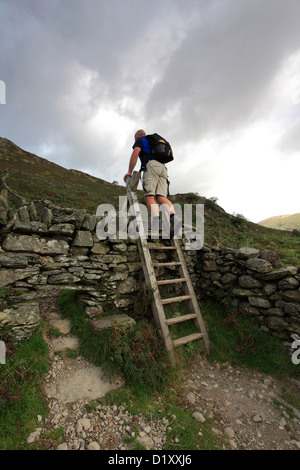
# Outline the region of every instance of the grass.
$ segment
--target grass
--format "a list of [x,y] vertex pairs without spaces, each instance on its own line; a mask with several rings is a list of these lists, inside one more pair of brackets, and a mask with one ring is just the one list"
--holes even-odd
[[280,340],[261,330],[254,320],[250,318],[238,316],[234,310],[228,311],[215,302],[211,301],[205,303],[202,307],[202,313],[204,318],[208,325],[210,341],[211,342],[210,361],[229,362],[234,366],[237,365],[245,367],[251,370],[255,370],[282,379],[288,376],[300,379],[300,370],[299,366],[292,363],[291,358],[286,347]]
[[47,346],[40,333],[35,333],[29,340],[25,341],[17,348],[13,351],[7,351],[6,364],[0,366],[0,413],[1,417],[0,436],[0,450],[24,450],[30,447],[26,443],[26,439],[35,428],[40,426],[37,419],[37,415],[46,416],[47,410],[42,394],[41,385],[42,380],[48,369],[48,351]]

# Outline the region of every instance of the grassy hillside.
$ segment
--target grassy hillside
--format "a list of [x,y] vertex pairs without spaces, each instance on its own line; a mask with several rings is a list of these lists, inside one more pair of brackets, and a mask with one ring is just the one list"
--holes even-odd
[[[69,170],[23,150],[10,141],[4,138],[0,138],[0,176],[7,175],[6,181],[9,187],[28,201],[32,201],[40,199],[47,199],[63,207],[86,208],[91,214],[95,213],[99,204],[108,203],[118,206],[118,196],[127,194],[124,186],[110,183],[76,170]],[[203,203],[205,207],[205,242],[215,245],[237,248],[247,246],[274,250],[280,255],[282,263],[300,265],[300,238],[297,234],[290,231],[276,230],[249,222],[241,215],[234,216],[226,213],[216,202],[215,198],[207,199],[192,193],[171,195],[171,200],[179,204],[190,203]],[[143,201],[142,191],[138,191],[139,199]]]
[[290,230],[288,231],[296,230],[300,230],[300,213],[295,213],[297,214],[292,214],[286,215],[276,216],[265,219],[259,222],[259,224],[266,227],[278,229],[283,230]]

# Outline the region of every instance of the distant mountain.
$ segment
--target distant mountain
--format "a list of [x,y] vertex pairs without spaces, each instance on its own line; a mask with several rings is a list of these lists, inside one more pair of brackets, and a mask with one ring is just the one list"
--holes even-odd
[[271,217],[263,220],[258,224],[264,226],[266,226],[265,227],[277,229],[291,231],[295,229],[300,231],[300,212],[295,214],[283,215]]

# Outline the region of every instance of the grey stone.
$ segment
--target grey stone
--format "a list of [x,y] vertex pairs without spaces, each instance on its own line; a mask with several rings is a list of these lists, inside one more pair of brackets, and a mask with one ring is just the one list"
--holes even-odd
[[237,276],[233,274],[229,273],[225,273],[227,274],[224,274],[221,278],[222,283],[227,284],[234,282],[237,278]]
[[69,252],[69,246],[67,242],[63,240],[57,240],[53,239],[47,240],[34,235],[32,236],[26,235],[12,234],[8,234],[5,239],[3,243],[3,247],[6,251],[21,252],[30,252],[42,254],[46,255],[65,254]]
[[120,283],[118,287],[118,292],[121,294],[128,294],[137,291],[138,287],[138,284],[136,279],[132,277],[129,277],[129,278]]
[[137,441],[147,449],[150,449],[154,447],[154,442],[151,437],[146,435],[146,436],[143,437],[139,436],[137,437]]
[[82,230],[78,230],[73,243],[73,246],[77,246],[92,247],[94,243],[93,240],[93,238],[91,232]]
[[27,207],[29,215],[31,221],[35,221],[39,219],[37,219],[37,214],[35,206],[33,202],[32,202],[30,203],[29,203]]
[[271,317],[271,316],[267,318],[267,323],[270,329],[280,329],[284,328],[288,326],[288,323],[282,318],[277,316],[275,317]]
[[261,423],[263,420],[261,416],[257,413],[252,417],[252,420],[256,423]]
[[73,224],[67,223],[63,223],[59,224],[56,224],[52,225],[49,229],[49,234],[52,235],[60,235],[71,236],[73,233],[75,228]]
[[92,330],[97,331],[101,331],[101,330],[106,328],[110,328],[114,326],[120,327],[125,329],[130,328],[136,324],[134,323],[136,323],[134,319],[124,314],[117,314],[115,315],[105,316],[101,318],[95,319],[90,319],[88,322]]
[[94,450],[101,450],[100,445],[95,441],[93,441],[89,443],[87,447],[87,450],[93,451]]
[[28,263],[28,257],[24,255],[18,253],[2,252],[4,253],[0,253],[0,265],[4,267],[13,268],[20,268],[27,267]]
[[243,247],[239,249],[236,254],[236,257],[240,259],[248,259],[257,257],[259,254],[259,250],[254,248],[244,247]]
[[38,428],[28,436],[27,441],[26,439],[27,444],[31,444],[39,439],[42,431],[42,428]]
[[272,307],[274,308],[270,308],[265,311],[266,314],[272,316],[284,316],[284,313],[283,309],[276,307]]
[[56,450],[68,450],[68,447],[67,442],[66,444],[65,442],[57,446]]
[[267,273],[271,271],[273,269],[271,263],[265,260],[257,258],[251,258],[253,259],[248,259],[246,262],[246,267],[251,270],[261,273]]
[[51,284],[60,284],[77,283],[80,281],[80,277],[74,275],[74,274],[67,272],[65,272],[60,274],[49,276],[48,281]]
[[203,262],[203,270],[206,271],[216,271],[217,269],[217,265],[215,261],[213,260],[208,260]]
[[14,344],[16,344],[30,337],[34,331],[38,328],[40,322],[39,307],[38,302],[30,302],[22,304],[17,304],[12,308],[8,308],[0,312],[0,332]]
[[233,295],[237,297],[243,297],[254,296],[257,294],[252,291],[248,289],[236,288],[235,287],[232,291]]
[[26,223],[30,222],[30,217],[26,206],[22,206],[24,207],[20,207],[17,212],[18,212],[18,214],[20,222]]
[[81,228],[85,230],[94,231],[96,226],[97,221],[97,217],[93,215],[88,214],[87,213],[83,223],[82,224]]
[[197,411],[193,412],[192,416],[193,418],[201,423],[204,423],[206,420],[202,413],[201,413]]
[[258,280],[251,276],[247,275],[243,275],[239,277],[239,283],[240,287],[248,289],[261,287],[261,283]]
[[248,297],[248,300],[251,305],[255,307],[262,308],[270,308],[271,306],[271,304],[268,300],[261,297],[256,297],[252,296],[254,297]]
[[263,279],[270,281],[279,280],[284,278],[290,275],[295,275],[297,272],[297,268],[293,266],[286,266],[288,267],[283,267],[273,270],[270,272],[263,275]]
[[110,247],[104,242],[98,242],[100,243],[95,243],[91,249],[91,252],[95,254],[103,255],[109,252],[110,251]]
[[26,279],[27,278],[40,273],[39,268],[29,267],[22,269],[1,269],[0,272],[0,287],[3,287],[7,285],[12,284],[18,280]]
[[277,288],[276,284],[266,284],[263,288],[263,290],[265,294],[265,295],[269,296],[275,293],[277,289]]
[[299,286],[299,282],[293,277],[286,277],[278,282],[278,288],[283,290],[290,289],[294,289],[298,287]]
[[64,337],[54,338],[52,342],[54,352],[63,352],[71,350],[71,351],[78,350],[79,346],[79,342],[77,337],[70,336],[66,336]]
[[65,335],[70,333],[72,328],[71,321],[68,319],[53,319],[49,321],[49,324],[50,328],[57,329],[61,334],[65,334]]
[[196,402],[196,397],[194,393],[193,392],[189,392],[186,398],[187,398],[188,401],[193,404]]
[[283,294],[283,299],[289,301],[293,302],[300,303],[300,291],[298,290],[285,290]]
[[288,302],[279,300],[275,302],[276,307],[283,308],[284,312],[289,315],[298,317],[300,314],[300,304],[298,303]]
[[264,260],[268,261],[275,267],[279,260],[279,255],[275,252],[271,250],[264,250],[260,255],[259,257]]
[[44,223],[37,221],[33,221],[23,222],[16,220],[13,226],[13,230],[14,232],[23,233],[30,233],[28,234],[36,233],[36,234],[40,233],[44,233],[47,231],[47,227]]

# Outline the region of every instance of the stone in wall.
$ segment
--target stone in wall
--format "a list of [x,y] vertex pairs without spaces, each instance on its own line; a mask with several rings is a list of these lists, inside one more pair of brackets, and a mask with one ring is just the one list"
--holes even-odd
[[33,235],[8,234],[3,242],[2,247],[5,251],[20,252],[31,252],[46,255],[51,255],[64,254],[69,252],[69,246],[67,242],[63,240],[51,239],[46,239]]

